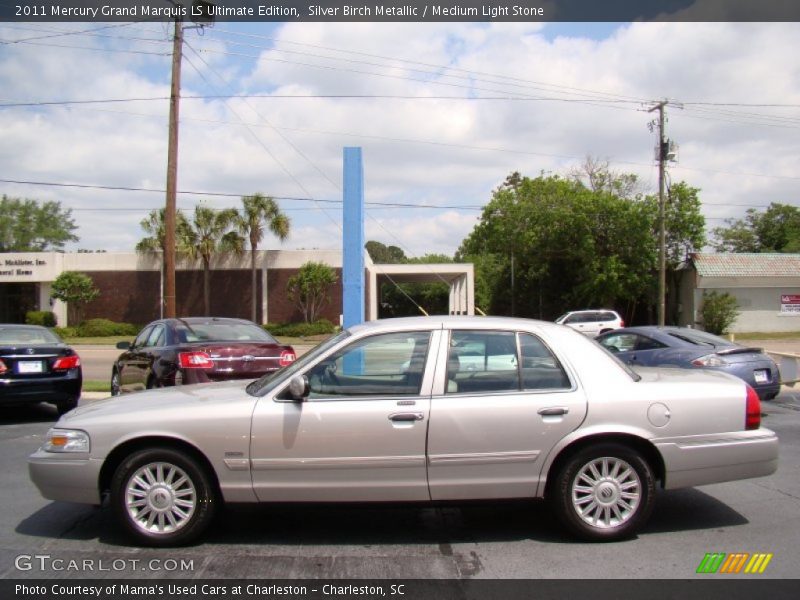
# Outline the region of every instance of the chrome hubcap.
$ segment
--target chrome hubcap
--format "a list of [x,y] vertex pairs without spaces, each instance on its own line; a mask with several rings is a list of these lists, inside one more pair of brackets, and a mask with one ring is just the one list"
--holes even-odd
[[638,474],[626,461],[612,457],[602,457],[587,463],[573,479],[571,495],[573,507],[582,520],[593,527],[604,529],[617,527],[629,520],[635,513],[641,500],[642,485]]
[[148,464],[138,469],[131,477],[126,488],[126,508],[131,519],[136,526],[147,533],[164,534],[175,532],[189,522],[195,511],[197,502],[197,493],[194,485],[186,473],[178,467],[169,463],[158,462]]

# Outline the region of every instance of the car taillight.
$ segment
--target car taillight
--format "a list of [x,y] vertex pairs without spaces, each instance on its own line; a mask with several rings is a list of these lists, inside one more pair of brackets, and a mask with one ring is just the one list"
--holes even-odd
[[60,357],[55,360],[52,367],[53,370],[66,370],[79,367],[81,365],[79,355],[73,355],[72,356]]
[[755,390],[751,386],[747,385],[746,408],[745,430],[755,430],[760,428],[761,418],[761,405],[759,397]]
[[208,369],[214,367],[214,363],[209,354],[205,352],[198,351],[194,352],[180,352],[178,356],[179,362],[179,366],[182,368],[199,368]]
[[296,360],[296,356],[294,352],[288,351],[283,351],[280,356],[279,361],[279,365],[282,367],[286,366],[292,363]]
[[6,365],[5,364],[1,359],[0,361],[0,373],[3,373],[7,371],[8,370]]
[[620,323],[619,328],[624,328],[625,326],[625,324],[624,320],[620,319]]

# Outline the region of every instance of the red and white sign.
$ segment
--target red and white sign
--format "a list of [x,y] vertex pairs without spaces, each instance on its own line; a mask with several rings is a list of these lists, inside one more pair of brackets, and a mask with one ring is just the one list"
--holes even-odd
[[781,294],[781,312],[786,313],[800,313],[800,294]]

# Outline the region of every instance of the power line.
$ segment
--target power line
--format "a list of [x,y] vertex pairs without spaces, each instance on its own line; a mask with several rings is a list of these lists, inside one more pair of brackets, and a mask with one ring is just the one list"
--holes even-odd
[[[104,190],[109,191],[122,191],[156,193],[163,194],[167,190],[163,189],[125,186],[116,186],[70,183],[63,183],[4,179],[0,179],[0,183],[8,183],[24,185]],[[484,206],[474,205],[440,205],[411,203],[370,201],[364,203],[370,206],[392,208],[418,208],[456,210],[482,210]],[[306,202],[317,202],[333,204],[343,204],[343,199],[325,199],[309,197],[285,196],[266,194],[276,200]],[[251,194],[180,190],[175,193],[182,195],[240,198]],[[118,209],[122,210],[134,210],[132,209]]]

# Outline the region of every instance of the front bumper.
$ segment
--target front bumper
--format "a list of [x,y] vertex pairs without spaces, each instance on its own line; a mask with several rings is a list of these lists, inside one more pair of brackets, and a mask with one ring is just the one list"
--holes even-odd
[[672,489],[766,476],[776,472],[778,464],[778,439],[776,434],[768,429],[762,428],[757,430],[725,433],[706,436],[689,436],[677,438],[654,440],[655,445],[664,459],[666,475],[664,489]]
[[39,490],[45,499],[100,505],[101,501],[99,486],[99,476],[103,461],[98,459],[74,455],[46,452],[40,449],[29,457],[28,461],[29,473],[30,478]]

